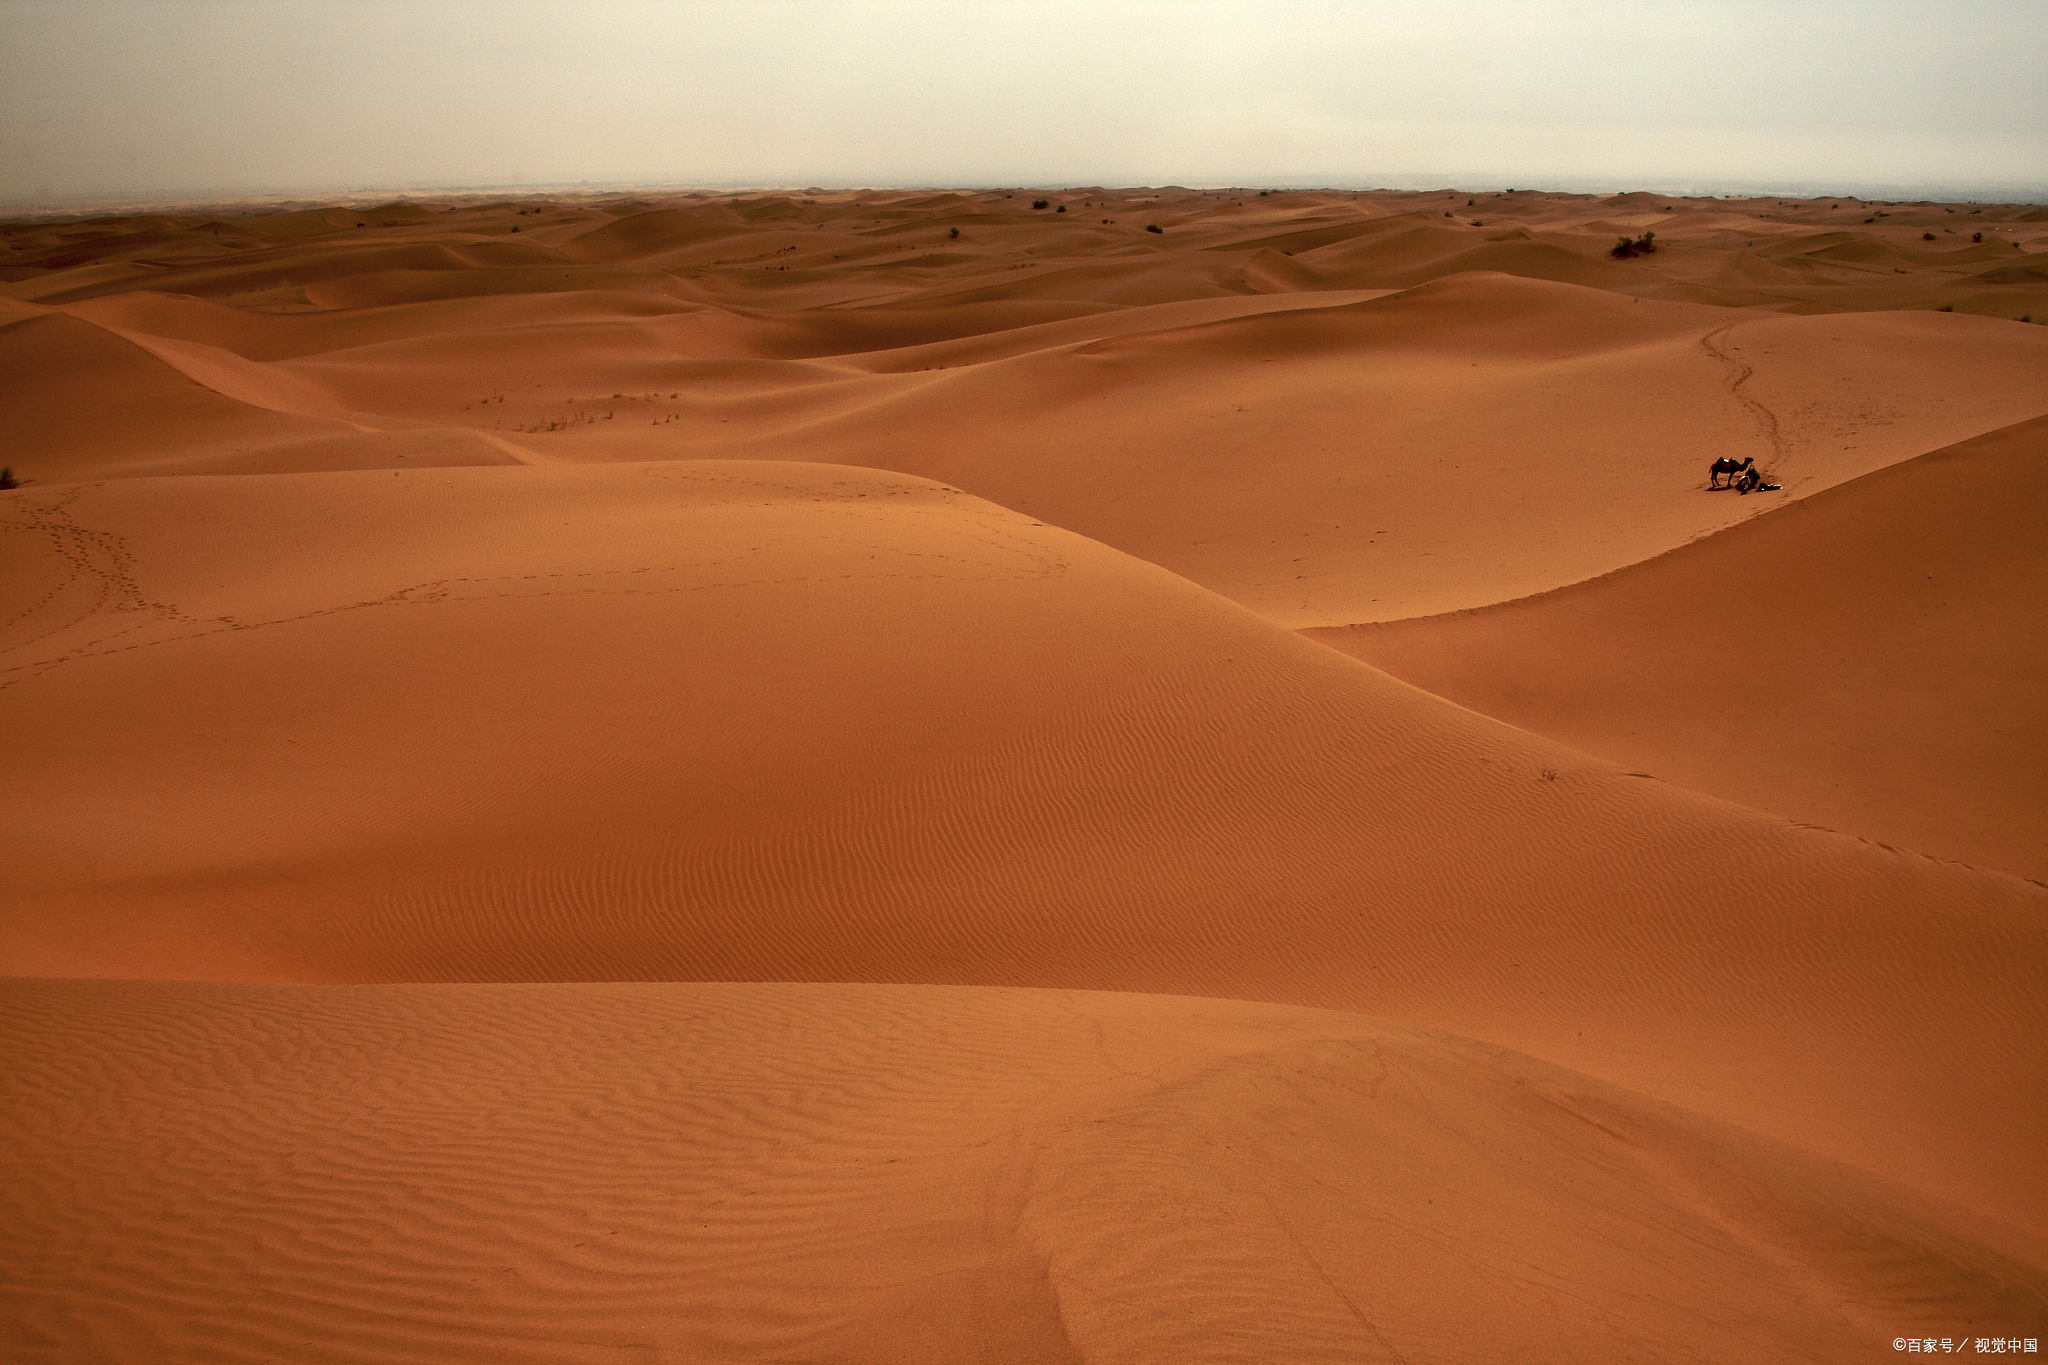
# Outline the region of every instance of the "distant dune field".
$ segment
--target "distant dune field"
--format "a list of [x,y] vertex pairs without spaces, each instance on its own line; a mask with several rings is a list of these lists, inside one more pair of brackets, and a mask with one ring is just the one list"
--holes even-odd
[[[10,722],[0,945],[7,1339],[33,1361],[1866,1361],[1901,1339],[2048,1335],[2048,881],[2047,554],[2048,328],[2048,212],[2027,206],[1588,196],[1086,190],[231,207],[0,227],[0,379],[18,488],[0,492],[0,701]],[[1752,459],[1776,489],[1708,492],[1717,458]]]

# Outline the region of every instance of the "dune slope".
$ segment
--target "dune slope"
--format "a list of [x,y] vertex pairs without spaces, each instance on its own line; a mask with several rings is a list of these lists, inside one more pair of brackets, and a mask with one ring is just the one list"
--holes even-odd
[[2022,1240],[1973,1237],[1939,1204],[1530,1058],[1385,1021],[1277,1005],[1077,992],[840,986],[305,987],[56,982],[0,986],[0,1111],[15,1176],[0,1199],[12,1358],[25,1362],[209,1360],[588,1362],[619,1360],[1002,1362],[1447,1361],[1632,1359],[1864,1361],[1898,1335],[2017,1335],[2048,1315],[2048,1284]]
[[1541,597],[1454,615],[1311,633],[1313,637],[1463,705],[1660,776],[1792,818],[2048,881],[2048,834],[2040,817],[2048,770],[2048,646],[2026,623],[2048,618],[2048,557],[2037,529],[2048,516],[2048,419],[2035,419],[1875,472],[1649,562]]
[[[304,980],[854,980],[1060,986],[1269,999],[1388,1015],[1513,1046],[2030,1222],[2044,1216],[2040,1179],[2022,1168],[2041,1100],[2008,1091],[2040,1059],[2043,937],[2039,888],[1806,829],[1622,771],[1418,692],[1136,559],[925,481],[830,465],[688,463],[130,480],[19,491],[7,507],[8,584],[20,594],[5,691],[22,733],[7,801],[6,879],[16,890],[0,962],[19,973]],[[1893,1096],[1910,1083],[1929,1103],[1902,1115]]]
[[[39,439],[37,478],[493,463],[721,458],[822,460],[935,477],[1155,562],[1294,628],[1397,619],[1490,604],[1608,573],[1729,525],[1757,506],[1691,497],[1712,458],[1754,456],[1795,496],[2048,409],[2048,331],[1985,319],[1927,313],[1790,317],[1639,299],[1579,285],[1482,272],[1452,275],[1390,296],[1292,294],[1109,306],[1082,316],[1001,302],[859,308],[705,307],[598,291],[264,315],[231,325],[217,305],[153,295],[95,300],[0,331],[23,339],[14,398]],[[40,360],[25,329],[72,328],[99,349]],[[183,386],[182,408],[124,376],[146,360]],[[196,430],[183,410],[208,403],[212,426]]]

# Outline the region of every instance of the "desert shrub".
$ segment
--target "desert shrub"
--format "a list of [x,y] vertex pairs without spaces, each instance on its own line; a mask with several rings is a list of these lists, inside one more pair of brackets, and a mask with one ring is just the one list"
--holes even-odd
[[1937,240],[1935,234],[1931,232],[1923,233],[1922,240],[1929,241],[1933,241]]
[[0,467],[0,490],[10,490],[20,487],[20,481],[15,478],[11,467]]
[[1610,251],[1610,255],[1617,259],[1625,259],[1641,255],[1653,254],[1657,250],[1654,231],[1647,231],[1638,238],[1632,239],[1623,235]]
[[1450,211],[1445,211],[1443,216],[1447,217],[1454,217],[1454,214]]
[[1972,239],[1973,243],[1981,243],[1983,240],[1983,233],[1980,231],[1973,234]]
[[956,239],[960,237],[960,230],[957,226],[949,230],[949,238]]
[[1862,221],[1866,224],[1871,224],[1876,221],[1874,217],[1869,217]]
[[1153,224],[1146,227],[1146,231],[1157,234],[1163,234],[1164,229],[1160,225]]
[[1267,197],[1270,192],[1263,190],[1259,192],[1259,197]]
[[1049,200],[1045,199],[1038,199],[1033,201],[1032,206],[1033,210],[1043,210],[1049,206]]
[[1952,305],[1944,305],[1937,309],[1937,311],[1952,313],[1954,310],[1954,306]]
[[1066,205],[1060,205],[1054,210],[1058,213],[1065,213],[1068,211]]

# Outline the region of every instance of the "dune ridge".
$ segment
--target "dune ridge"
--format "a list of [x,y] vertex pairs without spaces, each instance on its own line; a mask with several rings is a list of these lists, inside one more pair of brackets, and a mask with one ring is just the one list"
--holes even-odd
[[1456,616],[1311,632],[1312,637],[1478,711],[1753,807],[2043,881],[2048,869],[2038,798],[2048,787],[2048,736],[2042,731],[2048,658],[2038,633],[2012,627],[2048,613],[2048,564],[2034,531],[2045,511],[2041,473],[2048,456],[2048,419],[2037,418],[1885,468],[1601,580]]

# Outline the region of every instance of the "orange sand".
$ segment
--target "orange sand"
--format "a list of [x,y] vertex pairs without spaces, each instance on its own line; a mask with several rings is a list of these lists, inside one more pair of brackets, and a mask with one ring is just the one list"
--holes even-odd
[[[2048,1320],[2048,1020],[2040,618],[2048,353],[2041,211],[2004,206],[1084,190],[1046,196],[873,194],[310,207],[0,226],[0,370],[23,488],[0,494],[11,780],[1,794],[0,1028],[6,1029],[6,1334],[31,1360],[1865,1360],[1900,1336],[2040,1336]],[[1783,491],[1705,494],[1706,463],[1754,455]],[[1655,229],[1658,253],[1616,261],[1613,238]]]
[[1886,468],[1657,559],[1554,593],[1469,613],[1310,633],[1319,639],[1466,706],[1679,782],[1786,816],[2048,881],[2048,829],[2041,801],[2048,784],[2048,636],[2026,624],[2048,620],[2048,419],[2036,419]]

